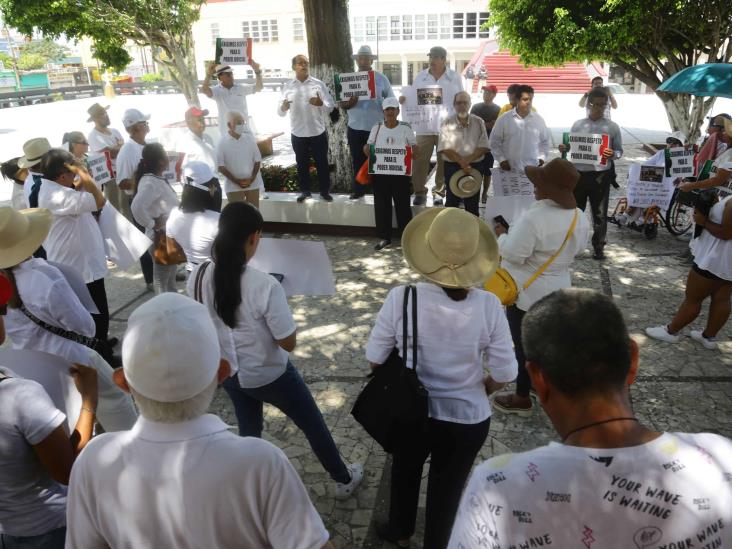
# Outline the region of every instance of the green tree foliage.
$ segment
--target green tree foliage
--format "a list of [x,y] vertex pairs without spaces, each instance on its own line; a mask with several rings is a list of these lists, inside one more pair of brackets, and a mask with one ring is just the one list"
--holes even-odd
[[49,60],[41,54],[35,53],[23,53],[18,57],[17,67],[21,70],[28,70],[43,69],[48,64]]
[[126,49],[127,39],[141,46],[151,46],[155,60],[169,69],[171,75],[191,104],[198,104],[192,32],[192,25],[198,18],[203,0],[52,0],[0,0],[0,11],[8,25],[28,34],[38,30],[46,36],[56,37],[62,34],[72,39],[88,37],[94,41],[94,54],[105,66],[122,71],[132,59]]
[[[654,90],[666,79],[684,68],[705,62],[730,62],[732,58],[732,11],[728,0],[585,0],[578,2],[562,0],[490,0],[491,24],[497,27],[500,44],[521,57],[524,63],[535,65],[556,65],[572,61],[605,60],[620,66]],[[671,127],[696,137],[704,117],[712,106],[715,98],[704,99],[683,94],[657,93],[665,105]]]
[[51,62],[60,60],[67,56],[68,52],[67,48],[56,43],[52,39],[45,38],[20,45],[17,65],[20,70],[29,70],[42,69]]

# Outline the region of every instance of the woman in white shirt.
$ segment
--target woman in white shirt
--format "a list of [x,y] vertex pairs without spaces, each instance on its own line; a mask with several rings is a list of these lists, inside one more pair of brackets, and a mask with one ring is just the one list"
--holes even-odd
[[233,402],[241,436],[261,437],[263,426],[263,403],[268,403],[278,408],[303,431],[320,462],[336,483],[336,498],[343,499],[351,495],[362,480],[364,470],[360,464],[346,465],[343,461],[315,401],[304,381],[289,359],[289,354],[296,346],[296,328],[283,288],[274,277],[246,265],[257,250],[263,225],[262,216],[254,206],[244,202],[235,202],[227,205],[221,213],[218,233],[213,246],[214,263],[205,262],[194,271],[188,282],[188,294],[206,305],[217,328],[223,355],[237,372],[222,384]]
[[62,139],[62,147],[70,152],[79,163],[84,164],[84,163],[89,151],[90,145],[83,133],[79,131],[66,132]]
[[12,207],[18,210],[27,208],[28,206],[24,192],[24,183],[28,175],[28,169],[18,167],[18,160],[20,159],[16,157],[5,162],[0,165],[0,174],[9,182],[13,185],[11,199],[11,203]]
[[[431,208],[415,217],[407,226],[402,237],[402,248],[407,264],[431,282],[417,284],[417,376],[428,392],[429,419],[426,432],[415,432],[394,451],[391,475],[391,497],[388,524],[377,524],[377,531],[382,538],[406,548],[414,531],[423,467],[427,457],[431,456],[427,495],[427,510],[424,548],[446,548],[463,487],[475,458],[488,435],[491,411],[488,395],[516,377],[517,368],[508,324],[500,302],[493,294],[475,288],[494,272],[498,263],[498,246],[489,226],[472,214],[456,208]],[[396,345],[408,368],[412,365],[412,341],[404,342],[402,334],[402,310],[405,286],[398,286],[390,291],[379,313],[366,348],[366,357],[374,369],[383,364]],[[489,377],[483,374],[484,359],[490,371]],[[410,317],[408,334],[412,334],[412,321]]]
[[186,164],[183,175],[184,184],[180,206],[171,211],[166,223],[166,234],[170,248],[180,247],[186,255],[187,261],[186,269],[189,273],[194,267],[206,260],[211,258],[211,250],[213,242],[218,232],[218,224],[221,207],[221,188],[218,180],[214,175],[210,167],[204,161],[193,161]]
[[[29,197],[31,207],[47,208],[53,214],[53,223],[44,244],[48,261],[61,263],[79,271],[99,312],[93,316],[96,327],[95,337],[107,343],[109,323],[109,309],[104,279],[108,271],[104,242],[96,217],[97,212],[105,205],[106,199],[89,174],[68,151],[53,148],[42,158],[38,169],[43,178],[34,180]],[[101,353],[107,361],[112,359],[112,350],[108,348]]]
[[[496,224],[494,230],[498,238],[503,267],[508,271],[520,289],[516,303],[508,307],[506,313],[511,330],[517,360],[519,365],[515,394],[497,395],[493,400],[494,407],[498,410],[523,416],[531,415],[533,407],[530,395],[531,385],[526,369],[521,334],[521,322],[526,312],[536,301],[556,290],[572,286],[570,269],[576,255],[586,248],[589,232],[589,221],[582,211],[577,208],[573,192],[580,176],[575,167],[567,160],[557,158],[540,167],[525,167],[526,176],[533,182],[536,201],[514,223],[508,231],[502,224]],[[566,240],[565,246],[547,268],[525,289],[521,289],[533,276],[561,247]]]
[[[377,237],[381,240],[375,245],[375,250],[381,250],[391,244],[392,228],[392,200],[396,215],[398,228],[400,236],[412,217],[410,202],[411,188],[411,176],[380,174],[374,174],[372,178],[374,197],[374,213]],[[398,99],[392,97],[384,100],[382,104],[384,115],[384,122],[376,124],[372,129],[364,149],[365,156],[370,159],[370,146],[375,144],[375,148],[404,148],[411,145],[413,158],[416,153],[416,137],[414,132],[408,124],[397,120],[400,111]],[[358,170],[360,166],[353,168]]]
[[[159,234],[164,237],[167,218],[179,202],[177,195],[171,185],[163,175],[169,164],[169,160],[163,146],[157,143],[153,143],[144,145],[141,159],[135,175],[135,186],[137,190],[131,205],[131,211],[137,223],[145,229],[145,233],[154,243]],[[175,278],[177,271],[177,265],[163,265],[156,262],[153,256],[153,287],[156,294],[177,291]],[[155,244],[149,251],[153,255]]]

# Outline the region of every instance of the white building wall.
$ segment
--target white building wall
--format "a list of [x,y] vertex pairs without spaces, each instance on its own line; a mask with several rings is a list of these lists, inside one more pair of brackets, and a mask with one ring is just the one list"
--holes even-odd
[[[424,0],[417,2],[409,0],[350,0],[349,13],[353,51],[365,43],[380,54],[376,67],[385,71],[395,85],[406,84],[427,63],[427,53],[432,46],[440,45],[447,49],[449,66],[461,71],[484,40],[488,39],[488,32],[478,28],[487,17],[486,0]],[[215,37],[233,38],[243,36],[246,29],[254,38],[252,57],[261,64],[266,76],[291,76],[291,58],[298,53],[307,53],[301,0],[211,0],[202,7],[200,20],[193,27],[199,78],[204,75],[206,61],[213,59]],[[235,76],[239,78],[250,76],[247,67],[235,67]]]

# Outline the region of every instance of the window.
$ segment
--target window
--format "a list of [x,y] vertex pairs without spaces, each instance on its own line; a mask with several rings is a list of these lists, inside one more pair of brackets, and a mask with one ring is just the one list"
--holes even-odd
[[219,24],[217,23],[211,23],[210,27],[211,37],[212,42],[215,47],[216,41],[216,39],[220,37],[220,33]]
[[400,40],[400,16],[390,16],[390,40]]
[[452,37],[456,39],[462,39],[464,34],[464,13],[453,13]]
[[270,20],[270,41],[273,42],[277,42],[278,40],[278,21],[276,20]]
[[296,41],[304,41],[304,18],[293,18],[293,39]]
[[451,14],[440,14],[440,39],[450,39],[452,36],[452,27],[453,19]]
[[402,36],[403,40],[413,40],[413,15],[402,15]]
[[377,38],[386,40],[388,36],[388,30],[387,32],[388,24],[388,18],[385,16],[379,16],[377,19]]
[[376,28],[377,22],[375,16],[367,16],[366,19],[366,41],[372,41],[376,40],[376,33],[377,29]]
[[472,12],[470,13],[466,13],[465,36],[466,39],[471,38],[477,38],[477,13]]
[[253,42],[274,42],[278,41],[278,24],[277,20],[257,20],[255,21],[246,21],[242,22],[242,32],[244,36],[251,37]]
[[354,17],[353,22],[353,40],[358,43],[364,42],[364,17]]
[[430,14],[426,17],[428,18],[427,39],[437,39],[439,35],[438,28],[438,14]]
[[480,12],[478,20],[479,28],[478,34],[479,38],[489,38],[489,30],[487,27],[483,28],[487,23],[490,14],[487,12]]
[[425,15],[414,15],[414,40],[425,40]]

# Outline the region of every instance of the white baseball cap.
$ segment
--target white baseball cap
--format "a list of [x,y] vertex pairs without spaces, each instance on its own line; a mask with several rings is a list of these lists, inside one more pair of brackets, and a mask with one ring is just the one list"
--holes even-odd
[[127,109],[124,114],[122,119],[124,127],[128,128],[139,122],[144,122],[150,120],[150,115],[145,115],[140,111],[136,109]]
[[217,333],[206,307],[190,298],[177,293],[167,292],[155,297],[139,307],[130,315],[122,347],[123,371],[128,384],[138,393],[147,398],[161,402],[182,402],[200,393],[216,378],[220,361],[220,351]]
[[669,138],[672,138],[677,140],[683,144],[687,143],[687,138],[685,134],[683,132],[679,131],[675,131],[669,135]]
[[202,190],[209,191],[210,189],[207,184],[216,177],[215,176],[209,165],[202,161],[189,161],[183,168],[183,172],[185,184],[195,187]]
[[389,97],[385,99],[384,99],[382,103],[382,110],[384,110],[388,108],[399,108],[400,106],[398,99],[394,97]]

